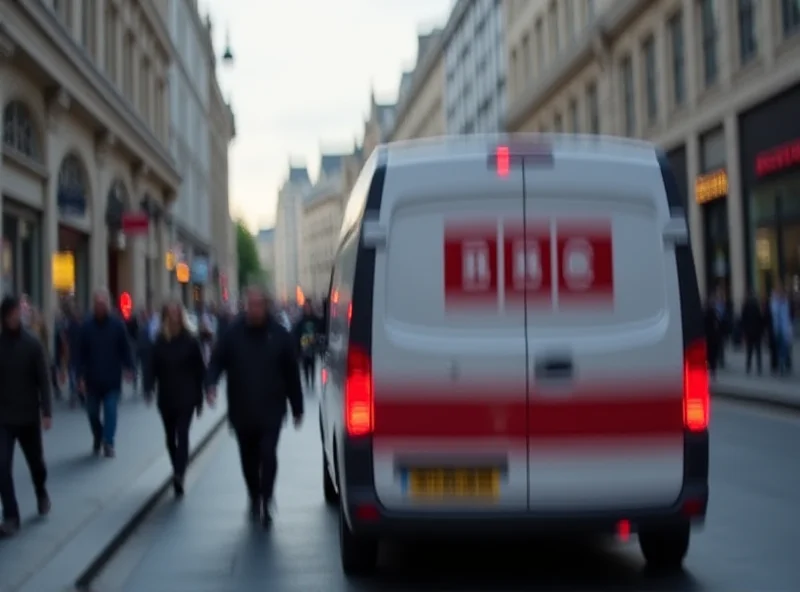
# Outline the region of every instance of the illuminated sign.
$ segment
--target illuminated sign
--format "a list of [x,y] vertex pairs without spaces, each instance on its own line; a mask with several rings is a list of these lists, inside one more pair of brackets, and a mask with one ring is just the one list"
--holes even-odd
[[76,275],[75,268],[75,258],[72,252],[67,251],[54,253],[52,257],[52,280],[53,288],[57,291],[71,293],[75,291],[75,279]]
[[190,269],[188,264],[182,262],[177,264],[175,268],[176,278],[179,283],[185,284],[189,282],[190,278]]
[[695,199],[698,204],[703,204],[722,197],[726,196],[728,192],[728,178],[725,170],[720,170],[698,177],[695,183]]
[[132,298],[129,292],[123,292],[119,298],[119,308],[122,315],[125,320],[130,319],[132,313],[133,307]]
[[166,252],[165,257],[165,267],[167,271],[172,271],[176,268],[177,258],[174,252],[170,250]]
[[762,177],[780,172],[789,168],[800,166],[800,139],[798,139],[774,148],[761,152],[756,157],[755,168],[757,177]]

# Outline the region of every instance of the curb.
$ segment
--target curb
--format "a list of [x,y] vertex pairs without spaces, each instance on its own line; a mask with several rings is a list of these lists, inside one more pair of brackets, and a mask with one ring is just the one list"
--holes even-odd
[[716,398],[739,402],[751,405],[757,405],[787,411],[800,412],[800,396],[795,400],[773,396],[759,394],[733,388],[723,388],[719,389],[712,389],[712,398]]
[[[157,488],[125,523],[113,538],[102,546],[100,551],[88,566],[84,568],[77,578],[71,589],[80,592],[90,592],[91,583],[99,574],[109,561],[144,521],[173,482],[171,476],[167,476]],[[189,453],[189,467],[203,450],[207,448],[214,438],[227,423],[228,415],[226,411],[208,430]]]

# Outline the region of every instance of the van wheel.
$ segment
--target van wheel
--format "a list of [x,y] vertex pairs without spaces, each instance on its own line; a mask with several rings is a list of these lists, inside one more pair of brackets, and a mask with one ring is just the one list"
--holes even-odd
[[360,576],[372,574],[377,567],[378,549],[378,540],[355,535],[350,529],[345,518],[343,509],[340,504],[339,517],[340,547],[340,555],[343,572],[347,576]]
[[690,538],[690,527],[689,522],[681,525],[659,529],[641,531],[638,536],[641,550],[649,567],[659,570],[675,571],[682,569],[682,565],[689,548]]
[[338,502],[339,497],[332,479],[330,475],[329,466],[326,453],[323,450],[323,476],[324,496],[326,504],[330,505],[334,505]]

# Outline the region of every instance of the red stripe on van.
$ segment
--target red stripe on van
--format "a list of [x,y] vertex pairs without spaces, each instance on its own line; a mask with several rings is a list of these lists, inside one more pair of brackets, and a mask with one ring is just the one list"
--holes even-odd
[[532,396],[529,403],[521,396],[519,401],[495,400],[489,397],[456,400],[443,398],[440,391],[425,397],[417,388],[407,399],[395,392],[392,397],[383,399],[378,390],[375,402],[375,437],[448,439],[501,438],[543,440],[579,440],[601,438],[652,438],[675,435],[683,432],[682,400],[679,394],[654,394],[650,386],[647,395],[639,398],[593,395],[558,399]]

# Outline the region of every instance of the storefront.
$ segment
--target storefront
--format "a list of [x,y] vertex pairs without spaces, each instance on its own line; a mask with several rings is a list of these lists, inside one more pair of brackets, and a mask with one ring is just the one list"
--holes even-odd
[[74,274],[73,287],[71,293],[81,311],[88,311],[90,289],[89,266],[89,239],[86,234],[65,225],[59,225],[58,232],[58,253],[70,253],[74,264]]
[[694,197],[700,208],[704,239],[705,271],[706,287],[709,292],[721,288],[729,297],[731,285],[729,225],[728,214],[728,184],[725,137],[723,128],[718,127],[700,136],[700,151],[699,176],[694,182]]
[[56,289],[73,296],[80,310],[88,310],[90,286],[89,267],[89,234],[91,230],[91,212],[88,206],[89,200],[85,169],[77,156],[70,154],[64,158],[59,170],[57,201],[59,220],[57,249],[60,254],[64,255],[68,254],[74,266],[74,275],[71,288],[55,286]]
[[2,244],[0,244],[0,259],[3,291],[8,294],[20,295],[27,294],[32,302],[38,306],[42,305],[43,298],[42,271],[42,236],[41,217],[39,213],[4,197],[2,221]]
[[748,252],[749,284],[763,294],[767,294],[779,282],[786,286],[796,300],[800,295],[800,85],[742,115],[740,119],[740,135],[743,195],[746,203]]

